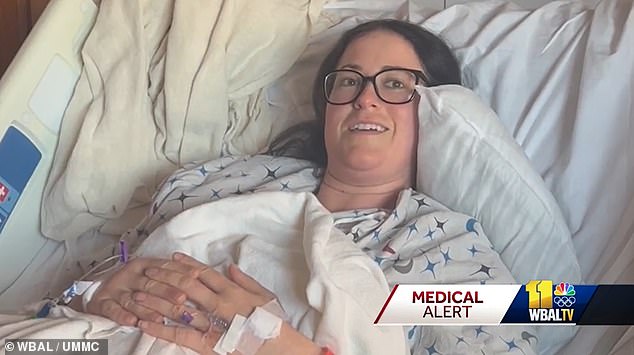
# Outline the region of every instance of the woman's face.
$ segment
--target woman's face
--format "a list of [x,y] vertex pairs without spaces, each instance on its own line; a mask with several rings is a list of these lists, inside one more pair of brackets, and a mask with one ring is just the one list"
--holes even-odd
[[[417,111],[418,99],[402,104],[388,104],[379,98],[372,84],[368,83],[355,101],[349,104],[341,105],[327,104],[325,115],[325,142],[328,158],[328,170],[336,178],[343,181],[352,179],[361,185],[368,185],[386,183],[401,178],[411,179],[415,166],[418,129]],[[394,67],[421,70],[422,64],[410,43],[397,34],[389,31],[373,31],[354,40],[347,47],[337,65],[337,69],[353,69],[367,76],[372,76],[384,69]],[[382,126],[381,131],[358,130],[358,123],[364,123]]]

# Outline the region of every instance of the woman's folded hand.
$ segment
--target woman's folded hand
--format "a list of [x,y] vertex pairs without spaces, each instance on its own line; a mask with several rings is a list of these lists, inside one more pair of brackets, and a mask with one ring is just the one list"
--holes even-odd
[[143,306],[133,300],[133,293],[140,292],[155,296],[173,304],[181,304],[185,301],[187,296],[178,288],[145,276],[145,270],[167,268],[176,263],[170,260],[138,257],[131,260],[107,278],[102,283],[86,306],[86,312],[106,317],[115,321],[122,325],[135,326],[139,320],[156,321],[162,321],[163,316],[154,310]]
[[[184,254],[175,252],[173,262],[160,268],[148,268],[144,274],[149,278],[181,290],[192,304],[175,303],[147,292],[135,292],[133,298],[140,306],[190,326],[167,326],[160,322],[144,321],[139,323],[139,327],[145,332],[156,337],[185,346],[203,354],[213,354],[212,350],[221,336],[227,329],[236,314],[248,317],[257,307],[265,305],[276,298],[274,294],[244,273],[235,264],[228,267],[228,277]],[[264,343],[257,354],[300,353],[304,354],[319,353],[319,347],[283,321],[279,336]]]
[[[244,273],[236,265],[230,265],[228,269],[228,277],[200,262],[186,255],[175,252],[173,262],[159,268],[152,267],[145,270],[145,276],[151,279],[177,289],[186,294],[188,300],[196,304],[198,308],[223,319],[231,320],[235,314],[240,314],[246,317],[257,307],[265,304],[274,299],[275,295]],[[169,318],[176,320],[180,319],[184,311],[197,312],[192,308],[184,308],[178,305],[174,306],[168,302],[147,292],[138,292],[133,295],[143,305],[165,315]]]

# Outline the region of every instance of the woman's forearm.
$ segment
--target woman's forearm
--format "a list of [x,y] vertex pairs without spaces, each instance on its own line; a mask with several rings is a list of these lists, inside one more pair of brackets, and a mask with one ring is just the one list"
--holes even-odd
[[259,355],[271,355],[275,354],[288,355],[295,355],[299,354],[306,355],[321,355],[321,347],[320,347],[298,331],[293,328],[287,323],[283,322],[279,337],[266,341],[257,353]]

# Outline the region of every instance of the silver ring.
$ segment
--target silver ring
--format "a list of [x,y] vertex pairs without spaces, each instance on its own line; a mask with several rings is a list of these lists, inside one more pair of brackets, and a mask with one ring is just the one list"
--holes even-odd
[[208,314],[208,317],[210,325],[207,331],[208,332],[224,333],[228,328],[229,327],[229,323],[225,320],[212,314]]

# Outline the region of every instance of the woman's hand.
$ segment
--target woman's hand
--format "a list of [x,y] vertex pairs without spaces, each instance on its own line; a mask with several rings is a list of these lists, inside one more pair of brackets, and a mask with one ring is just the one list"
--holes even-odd
[[[193,327],[166,326],[159,322],[140,322],[138,326],[148,334],[188,347],[203,354],[211,354],[213,347],[219,339],[224,329],[217,329],[211,324],[213,319],[220,319],[229,323],[237,313],[247,318],[257,306],[261,306],[275,299],[275,295],[243,272],[236,265],[229,265],[228,278],[194,259],[181,253],[174,253],[174,262],[161,268],[147,268],[146,275],[151,279],[163,282],[184,292],[189,300],[197,304],[199,308],[192,308],[182,304],[175,304],[145,292],[134,293],[134,299],[142,306],[157,312],[169,318],[189,324]],[[308,354],[319,353],[319,348],[308,339],[284,322],[280,336],[264,343],[258,354],[280,354],[284,352]]]
[[276,298],[275,295],[243,272],[236,265],[230,265],[228,269],[228,278],[213,269],[191,257],[181,253],[174,253],[173,262],[166,264],[159,268],[151,267],[145,270],[145,275],[150,279],[183,292],[188,300],[196,304],[197,308],[189,307],[181,303],[172,302],[164,297],[157,297],[157,293],[145,292],[136,292],[133,297],[136,302],[144,307],[155,311],[171,319],[182,322],[186,311],[193,319],[184,321],[200,330],[209,330],[209,322],[207,313],[226,321],[231,321],[236,313],[248,317],[257,306],[261,306]]
[[[151,268],[162,268],[166,267],[178,269],[178,265],[174,266],[175,262],[169,260],[138,257],[131,260],[105,280],[101,284],[86,307],[86,312],[106,317],[115,321],[122,325],[135,326],[140,319],[157,322],[162,322],[163,318],[159,313],[136,303],[132,297],[134,292],[144,292],[153,296],[170,302],[174,304],[182,304],[186,299],[186,295],[176,287],[145,276],[145,270]],[[187,269],[179,268],[185,271]]]

